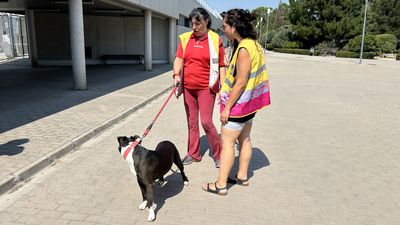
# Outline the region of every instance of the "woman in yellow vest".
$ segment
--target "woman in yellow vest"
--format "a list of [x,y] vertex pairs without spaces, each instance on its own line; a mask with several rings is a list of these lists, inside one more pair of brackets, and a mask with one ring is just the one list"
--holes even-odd
[[177,95],[183,93],[184,103],[187,117],[188,129],[188,152],[183,160],[183,164],[187,165],[201,160],[200,147],[199,116],[200,114],[201,124],[207,136],[208,142],[213,154],[215,165],[218,169],[220,162],[220,142],[217,130],[213,123],[212,117],[216,95],[215,85],[219,87],[219,74],[225,73],[224,54],[224,50],[221,38],[214,32],[210,30],[211,22],[211,17],[205,9],[201,8],[196,8],[190,13],[189,18],[192,24],[192,31],[184,33],[179,36],[180,42],[178,46],[174,63],[174,72],[173,74],[175,82],[183,82],[183,88]]
[[[250,133],[252,126],[252,122],[256,112],[270,104],[270,98],[269,85],[264,57],[263,49],[257,41],[257,35],[250,23],[257,18],[247,10],[239,9],[233,9],[221,14],[224,19],[223,27],[226,37],[233,42],[234,51],[224,78],[223,78],[220,93],[220,120],[222,124],[221,131],[221,154],[219,176],[217,182],[204,184],[202,187],[204,191],[220,195],[227,195],[226,183],[232,183],[244,186],[249,186],[248,176],[248,169],[252,153],[252,146],[250,138]],[[236,177],[232,178],[228,177],[234,162],[234,147],[236,140],[238,140],[240,149],[239,166]]]

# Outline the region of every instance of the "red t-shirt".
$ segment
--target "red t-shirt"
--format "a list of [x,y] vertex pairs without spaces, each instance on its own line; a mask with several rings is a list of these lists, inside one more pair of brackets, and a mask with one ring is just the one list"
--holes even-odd
[[[207,88],[209,84],[210,68],[210,57],[208,41],[208,35],[201,39],[196,41],[194,35],[192,34],[188,42],[185,50],[184,61],[184,84],[185,88],[192,89],[202,89]],[[224,68],[224,49],[221,38],[219,38],[219,66]],[[183,54],[182,43],[179,43],[175,57],[182,58]]]

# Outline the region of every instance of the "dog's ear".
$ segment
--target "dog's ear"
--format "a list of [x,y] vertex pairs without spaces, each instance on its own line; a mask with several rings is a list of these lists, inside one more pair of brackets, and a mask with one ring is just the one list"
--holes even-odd
[[[132,136],[130,138],[131,143],[132,142],[136,140],[136,139],[140,139],[140,136],[136,135]],[[140,140],[139,145],[141,142]]]
[[128,139],[126,136],[121,136],[117,137],[117,138],[119,145],[119,146],[123,146],[127,143]]
[[131,136],[130,139],[131,141],[135,141],[136,139],[141,138],[137,135],[133,135],[135,136]]

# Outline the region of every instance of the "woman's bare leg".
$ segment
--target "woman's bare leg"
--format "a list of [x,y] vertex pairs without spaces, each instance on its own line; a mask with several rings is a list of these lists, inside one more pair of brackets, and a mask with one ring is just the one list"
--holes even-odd
[[239,136],[241,132],[241,131],[234,130],[230,130],[223,127],[221,129],[221,161],[218,180],[217,185],[220,187],[225,187],[226,185],[229,174],[234,163],[235,158],[235,154],[234,145]]
[[252,123],[246,123],[238,138],[240,145],[239,167],[239,169],[236,177],[242,180],[246,180],[248,175],[248,171],[249,165],[252,155],[252,145],[250,137],[251,127],[252,129]]

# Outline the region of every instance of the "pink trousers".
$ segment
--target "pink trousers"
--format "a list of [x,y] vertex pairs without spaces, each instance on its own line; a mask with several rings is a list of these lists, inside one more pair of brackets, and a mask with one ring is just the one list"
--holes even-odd
[[188,89],[184,88],[184,103],[187,117],[188,127],[188,153],[193,159],[197,160],[201,160],[200,147],[199,117],[200,116],[201,124],[206,134],[210,148],[213,153],[214,160],[220,160],[220,141],[219,136],[217,130],[212,121],[212,117],[216,95],[215,93],[211,92],[209,88],[196,90],[192,89]]

